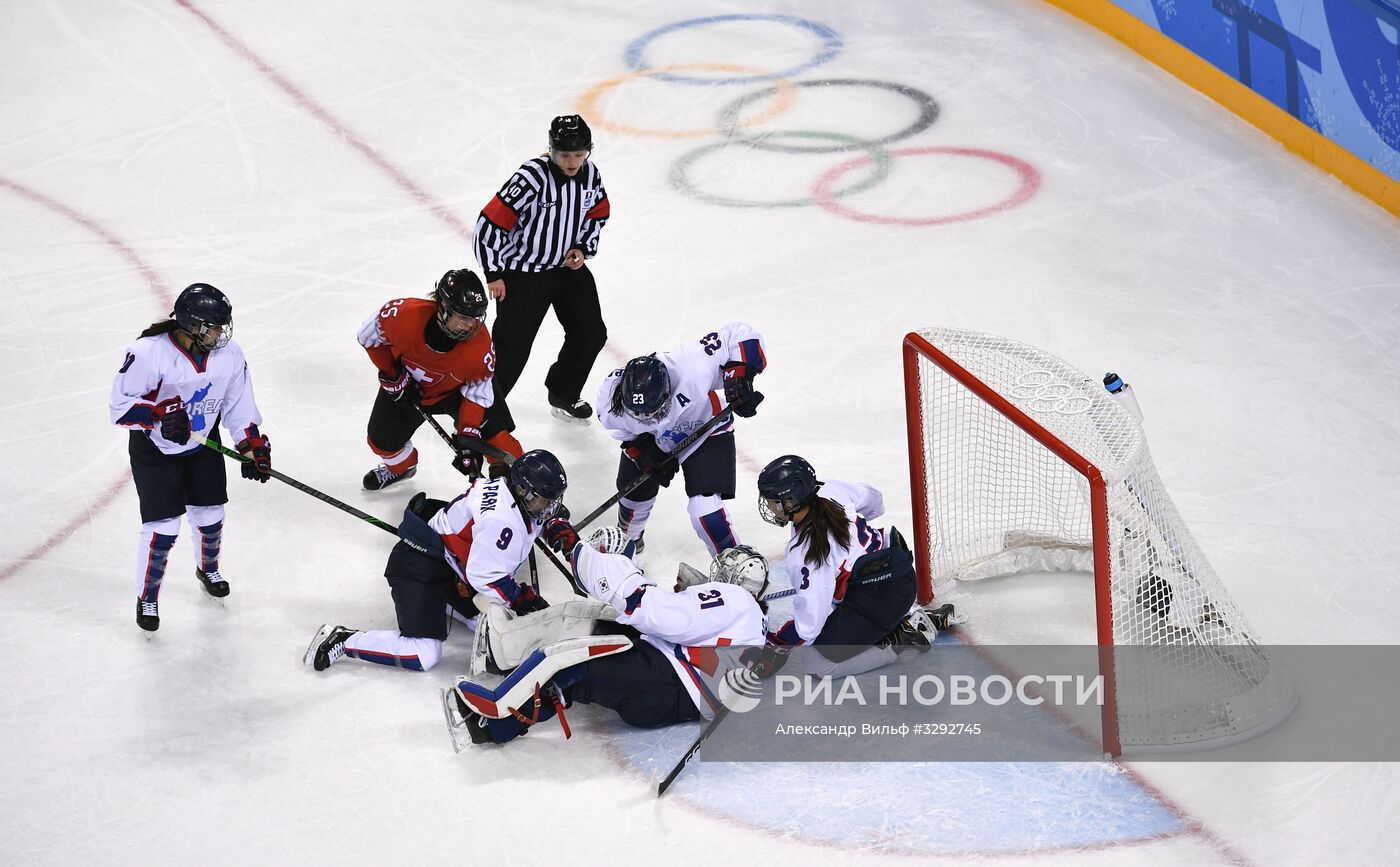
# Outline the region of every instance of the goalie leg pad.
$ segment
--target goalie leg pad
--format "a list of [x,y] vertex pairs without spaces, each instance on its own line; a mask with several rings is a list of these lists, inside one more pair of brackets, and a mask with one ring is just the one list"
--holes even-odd
[[[533,652],[555,642],[592,635],[597,619],[616,619],[616,613],[608,604],[592,600],[578,599],[555,605],[534,613],[518,616],[503,606],[492,606],[481,619],[473,655],[473,673],[481,673],[474,667],[482,662],[488,671],[492,664],[502,673],[520,666]],[[485,658],[480,657],[482,648],[486,651]]]
[[534,651],[506,680],[493,689],[464,678],[459,679],[455,689],[465,705],[473,712],[492,719],[499,719],[514,716],[513,710],[530,706],[538,692],[562,670],[591,660],[623,652],[633,647],[630,638],[618,635],[604,635],[569,639],[552,643]]

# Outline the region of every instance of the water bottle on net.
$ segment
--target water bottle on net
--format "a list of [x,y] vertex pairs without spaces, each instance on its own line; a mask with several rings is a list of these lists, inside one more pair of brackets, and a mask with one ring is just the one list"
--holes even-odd
[[1109,372],[1104,375],[1103,382],[1105,389],[1124,405],[1140,424],[1143,420],[1143,415],[1131,386],[1115,372]]

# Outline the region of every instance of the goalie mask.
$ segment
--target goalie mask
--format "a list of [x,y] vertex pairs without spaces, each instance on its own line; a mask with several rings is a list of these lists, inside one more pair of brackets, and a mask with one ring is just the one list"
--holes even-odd
[[713,582],[737,585],[757,598],[765,592],[769,579],[769,569],[766,559],[755,549],[745,544],[723,550],[711,565],[709,578]]
[[624,532],[616,526],[611,526],[595,529],[585,542],[588,546],[601,553],[620,554],[630,555],[628,548],[630,541]]

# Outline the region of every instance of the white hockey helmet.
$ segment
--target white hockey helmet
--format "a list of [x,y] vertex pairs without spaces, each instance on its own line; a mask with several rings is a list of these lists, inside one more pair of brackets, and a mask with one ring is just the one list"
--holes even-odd
[[767,588],[769,572],[767,561],[758,551],[745,544],[723,550],[710,566],[710,581],[737,585],[754,596],[759,598]]
[[595,529],[584,543],[600,553],[627,554],[626,549],[630,541],[624,532],[616,526],[609,526]]

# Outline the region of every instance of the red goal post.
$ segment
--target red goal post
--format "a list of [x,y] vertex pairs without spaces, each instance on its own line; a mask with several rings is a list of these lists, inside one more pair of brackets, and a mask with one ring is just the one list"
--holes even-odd
[[[1008,574],[1081,571],[1093,574],[1096,643],[1107,688],[1102,716],[1104,749],[1111,754],[1211,746],[1259,734],[1286,716],[1296,700],[1290,685],[1279,676],[1177,512],[1153,466],[1139,419],[1095,380],[1045,351],[1006,338],[956,329],[930,329],[905,335],[903,351],[910,475],[920,602],[926,602],[958,582]],[[1158,648],[1127,657],[1112,651],[1126,647]]]

